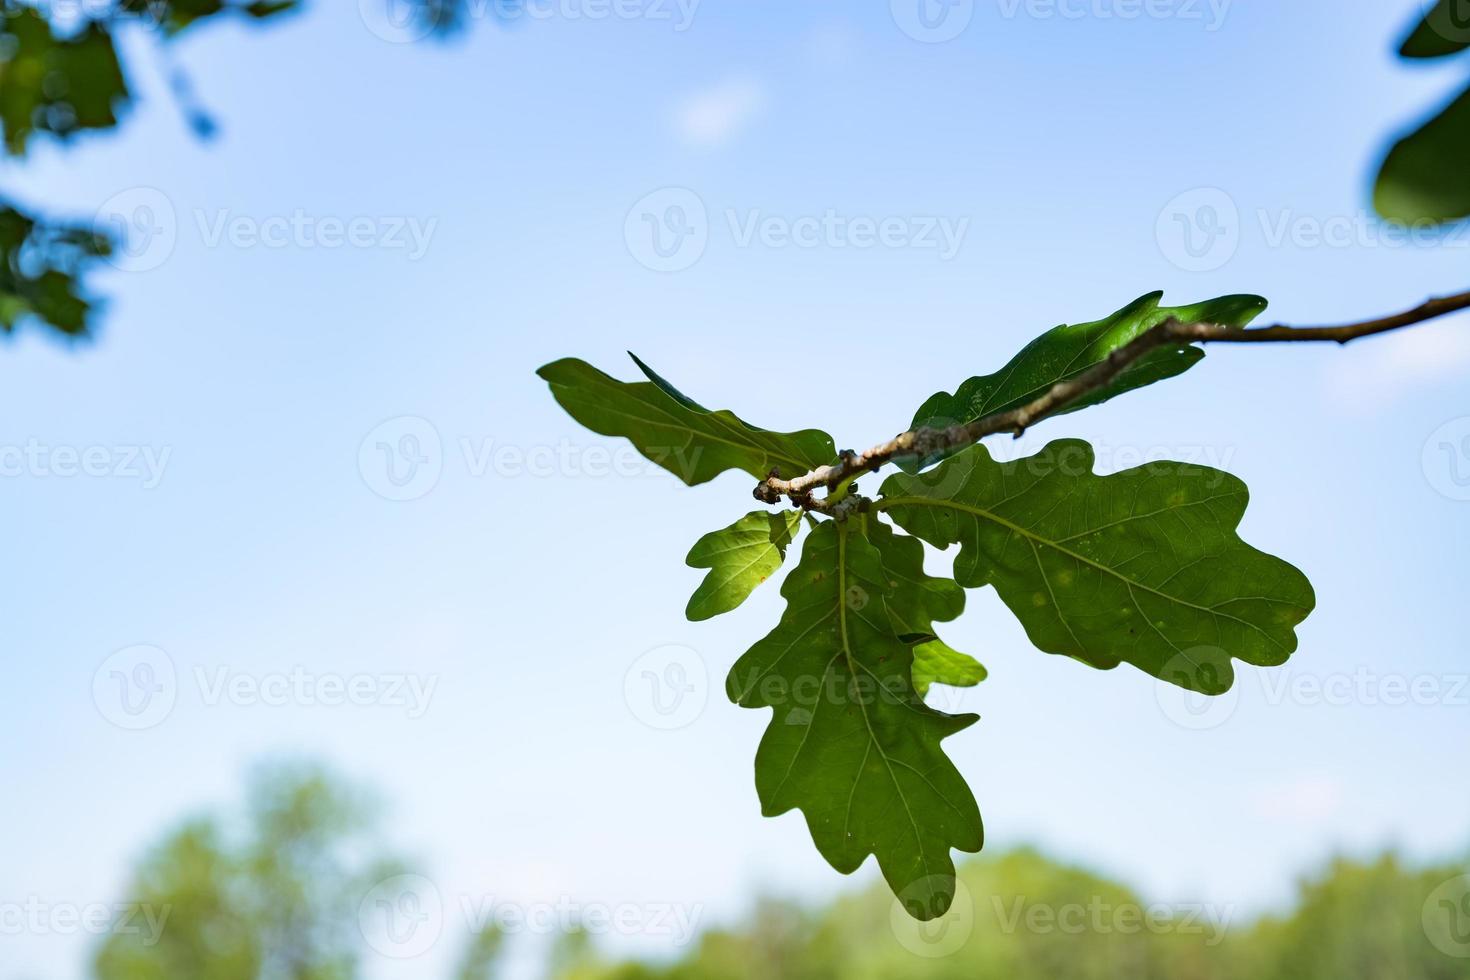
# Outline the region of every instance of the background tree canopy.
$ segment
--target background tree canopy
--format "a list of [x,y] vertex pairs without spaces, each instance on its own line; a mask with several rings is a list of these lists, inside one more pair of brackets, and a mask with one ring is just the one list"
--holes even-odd
[[[900,976],[929,980],[1015,980],[1176,978],[1180,980],[1463,980],[1470,977],[1470,958],[1451,958],[1426,941],[1425,924],[1456,925],[1425,912],[1426,899],[1443,883],[1470,872],[1470,860],[1415,867],[1391,852],[1366,860],[1339,859],[1301,881],[1293,908],[1284,913],[1252,920],[1232,906],[1157,903],[1118,881],[1028,848],[964,861],[958,873],[968,897],[963,910],[928,926],[895,915],[893,896],[880,883],[816,906],[765,897],[742,921],[706,932],[680,956],[662,963],[617,960],[593,932],[573,925],[550,937],[510,935],[459,920],[460,904],[446,899],[444,935],[463,949],[455,980],[486,980],[501,975],[508,946],[529,946],[543,976],[560,980],[878,980]],[[357,927],[359,904],[377,881],[408,867],[386,850],[370,796],[311,765],[263,767],[250,783],[243,811],[189,819],[148,852],[134,874],[127,902],[170,911],[159,942],[144,935],[112,935],[99,947],[93,970],[98,980],[251,980],[268,977],[345,980],[365,975],[367,951]],[[1441,941],[1466,942],[1446,932]]]
[[[75,16],[51,16],[46,7],[15,0],[0,0],[0,135],[7,158],[23,160],[37,139],[48,138],[69,144],[82,134],[109,131],[124,123],[135,98],[119,36],[129,30],[152,32],[165,44],[221,20],[274,21],[300,7],[299,0],[112,0],[102,3],[80,3],[56,8]],[[69,337],[84,337],[95,328],[100,301],[86,282],[88,270],[115,247],[121,230],[96,227],[83,220],[56,218],[0,192],[0,331],[9,333],[28,320]],[[427,34],[446,35],[462,25],[464,10],[461,0],[427,0],[409,7]],[[171,83],[190,127],[203,139],[214,133],[215,122],[195,100],[186,77],[176,71]]]

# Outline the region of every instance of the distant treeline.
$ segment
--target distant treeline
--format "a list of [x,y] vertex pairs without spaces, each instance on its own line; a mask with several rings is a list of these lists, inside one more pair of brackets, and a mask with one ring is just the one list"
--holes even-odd
[[[949,915],[924,925],[908,917],[881,882],[817,908],[766,899],[738,926],[695,933],[696,916],[658,916],[659,922],[683,926],[676,958],[654,963],[613,961],[597,936],[618,922],[593,922],[588,904],[578,916],[542,921],[534,931],[556,935],[541,972],[561,980],[1164,980],[1470,980],[1470,861],[1420,868],[1389,854],[1367,863],[1340,859],[1302,884],[1290,915],[1245,922],[1237,908],[1154,904],[1122,885],[1026,849],[972,859],[960,867],[963,886]],[[196,816],[164,835],[138,864],[117,920],[95,950],[92,975],[101,980],[347,980],[377,975],[383,963],[407,969],[444,943],[460,953],[454,980],[490,980],[502,974],[505,948],[542,940],[496,915],[466,922],[463,907],[388,849],[370,796],[312,765],[275,765],[260,769],[239,812]]]

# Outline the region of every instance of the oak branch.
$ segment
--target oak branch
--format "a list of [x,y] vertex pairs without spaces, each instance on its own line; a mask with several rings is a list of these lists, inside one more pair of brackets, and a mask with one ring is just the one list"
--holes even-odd
[[1009,433],[1018,438],[1031,426],[1063,410],[1081,398],[1108,386],[1127,368],[1161,346],[1201,343],[1332,342],[1341,344],[1372,335],[1389,332],[1470,308],[1470,292],[1433,299],[1397,315],[1340,326],[1236,328],[1205,322],[1182,322],[1171,318],[1146,331],[1093,366],[1055,384],[1037,398],[1017,408],[986,415],[964,425],[910,430],[860,453],[844,452],[838,462],[786,480],[775,472],[755,487],[754,497],[770,505],[788,499],[802,509],[839,516],[865,503],[862,497],[846,494],[856,477],[875,471],[896,458],[913,457],[925,458],[942,451],[963,448],[994,434]]

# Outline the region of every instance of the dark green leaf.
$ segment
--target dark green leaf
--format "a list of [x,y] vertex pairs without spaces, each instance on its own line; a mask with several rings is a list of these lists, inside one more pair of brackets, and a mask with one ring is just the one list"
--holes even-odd
[[1440,0],[1437,4],[1424,18],[1401,46],[1400,53],[1404,58],[1429,59],[1456,54],[1470,46],[1470,7],[1464,0]]
[[550,384],[554,397],[578,422],[599,434],[626,437],[645,458],[668,470],[690,486],[701,484],[733,468],[763,480],[774,467],[791,477],[835,461],[836,453],[831,436],[816,430],[780,434],[750,426],[729,411],[707,411],[661,381],[629,383],[616,380],[580,360],[568,358],[543,366],[537,373]]
[[792,510],[782,513],[759,511],[747,515],[728,527],[705,535],[694,545],[685,562],[691,567],[711,569],[689,601],[686,614],[691,621],[702,621],[737,608],[751,592],[779,569],[801,525],[801,512]]
[[910,590],[904,582],[893,583],[874,544],[849,522],[824,522],[807,538],[800,563],[782,586],[788,606],[778,627],[737,661],[726,684],[731,699],[746,707],[775,709],[756,757],[756,781],[764,815],[772,816],[801,808],[818,850],[837,870],[850,874],[873,853],[887,882],[915,918],[931,919],[948,909],[955,889],[951,849],[976,852],[984,840],[978,808],[965,782],[941,748],[941,740],[973,724],[975,715],[949,716],[926,706],[914,691],[911,678],[912,656],[889,615],[890,601]]
[[[1111,316],[1096,322],[1057,326],[1030,343],[996,374],[969,378],[952,394],[941,392],[931,397],[915,415],[911,428],[930,427],[940,428],[967,423],[991,414],[1016,408],[1043,394],[1050,387],[1091,367],[1147,330],[1171,317],[1187,322],[1203,321],[1238,327],[1246,326],[1268,306],[1265,298],[1248,295],[1225,296],[1191,306],[1171,308],[1158,306],[1163,292],[1147,294]],[[1193,345],[1157,349],[1131,366],[1110,385],[1070,406],[1068,412],[1103,402],[1122,393],[1172,377],[1189,369],[1205,355]],[[946,457],[946,452],[922,461],[908,460],[902,465],[910,472]]]
[[1470,216],[1470,127],[1470,88],[1448,107],[1416,131],[1398,141],[1389,152],[1379,172],[1374,193],[1375,208],[1383,218],[1408,224],[1437,224]]
[[113,127],[130,98],[111,32],[101,22],[88,22],[79,30],[65,37],[54,33],[45,16],[32,7],[7,8],[0,20],[0,122],[6,150],[10,155],[23,155],[34,132],[47,132],[65,139],[83,130]]
[[243,8],[244,12],[251,18],[264,19],[299,9],[299,5],[296,0],[255,0],[255,2],[247,3]]
[[922,698],[934,682],[957,687],[975,686],[986,676],[985,668],[972,657],[954,650],[935,635],[935,622],[955,620],[962,613],[966,594],[953,580],[928,576],[923,569],[924,546],[916,538],[895,534],[890,527],[875,518],[863,520],[864,533],[878,550],[890,590],[884,598],[889,618],[914,657],[913,680],[915,689]]
[[84,277],[91,266],[109,253],[109,241],[85,226],[53,222],[26,213],[0,200],[0,331],[9,332],[28,319],[49,326],[63,334],[77,336],[89,333],[95,302],[86,288]]
[[1249,499],[1245,485],[1227,473],[1180,463],[1158,463],[1108,476],[1094,475],[1092,447],[1081,441],[1053,442],[1038,455],[1006,464],[994,461],[983,445],[974,446],[920,477],[897,474],[884,483],[880,508],[906,530],[939,548],[962,544],[955,564],[956,580],[968,589],[992,584],[1041,650],[1071,656],[1105,670],[1125,662],[1192,690],[1218,695],[1233,682],[1232,657],[1254,665],[1282,665],[1298,645],[1294,628],[1315,605],[1311,586],[1297,569],[1244,543],[1235,532]]

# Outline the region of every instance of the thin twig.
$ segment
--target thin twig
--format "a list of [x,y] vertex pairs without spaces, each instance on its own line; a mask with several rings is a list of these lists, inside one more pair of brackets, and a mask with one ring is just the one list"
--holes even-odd
[[1337,326],[1240,328],[1206,322],[1184,323],[1171,318],[1151,328],[1089,368],[1054,385],[1037,398],[1017,408],[987,415],[961,426],[913,429],[861,453],[845,452],[837,463],[785,481],[776,472],[754,489],[755,498],[772,505],[787,497],[801,509],[831,513],[846,502],[842,493],[836,502],[813,496],[817,490],[837,491],[865,472],[873,472],[896,458],[911,457],[926,459],[935,454],[968,446],[990,435],[1008,432],[1019,438],[1029,427],[1063,410],[1085,396],[1106,387],[1134,363],[1155,350],[1166,346],[1192,343],[1329,342],[1345,344],[1353,340],[1406,327],[1470,308],[1470,292],[1430,300],[1408,311],[1388,317]]

